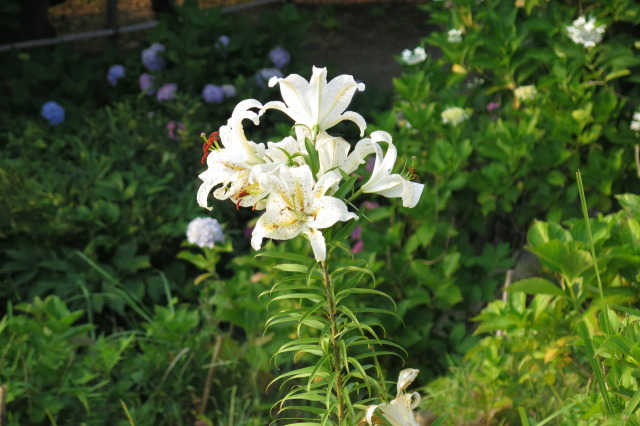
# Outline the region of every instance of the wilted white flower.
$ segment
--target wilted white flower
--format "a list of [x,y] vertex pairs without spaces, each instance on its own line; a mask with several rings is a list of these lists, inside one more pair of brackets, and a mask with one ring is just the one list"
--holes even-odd
[[451,124],[454,126],[456,126],[465,120],[469,117],[467,113],[463,108],[457,107],[450,107],[445,110],[441,113],[441,117],[444,124]]
[[368,407],[365,414],[365,419],[368,425],[376,426],[386,424],[380,419],[373,415],[377,411],[393,426],[420,426],[415,419],[413,411],[419,404],[421,399],[419,394],[416,392],[407,395],[404,391],[417,377],[419,369],[405,369],[400,372],[397,384],[397,393],[396,398],[389,403],[385,403],[378,405],[373,405]]
[[425,52],[424,48],[420,47],[416,47],[412,52],[410,49],[405,49],[402,53],[402,61],[409,65],[413,65],[421,62],[425,60],[427,56],[426,52]]
[[633,115],[633,119],[630,125],[631,130],[636,131],[640,131],[640,111],[636,111]]
[[583,45],[585,47],[593,47],[602,40],[606,27],[606,25],[595,26],[595,18],[591,17],[588,21],[584,15],[574,20],[572,26],[567,26],[568,35],[575,43]]
[[447,36],[447,41],[451,43],[460,43],[462,40],[462,30],[460,29],[452,29],[448,31]]
[[187,228],[187,239],[189,243],[202,247],[213,248],[216,242],[224,243],[225,240],[221,226],[217,220],[212,218],[196,218],[190,222]]
[[536,97],[537,93],[535,86],[531,85],[523,86],[518,87],[513,91],[516,98],[521,101],[525,101],[534,99]]

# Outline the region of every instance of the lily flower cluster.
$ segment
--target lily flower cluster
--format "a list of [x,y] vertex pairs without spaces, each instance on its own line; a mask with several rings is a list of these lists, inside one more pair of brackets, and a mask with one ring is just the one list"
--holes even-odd
[[[330,135],[327,130],[345,120],[354,122],[360,128],[360,137],[364,136],[366,122],[360,114],[346,110],[356,91],[364,91],[364,84],[357,83],[351,75],[341,75],[327,83],[326,69],[313,67],[312,78],[308,81],[296,73],[285,78],[273,77],[269,80],[269,87],[279,86],[283,101],[274,101],[263,104],[254,99],[243,100],[235,108],[226,125],[210,136],[204,148],[208,169],[199,176],[203,182],[198,191],[197,200],[202,207],[209,208],[208,200],[210,192],[218,200],[231,200],[238,207],[249,207],[255,210],[264,210],[253,231],[251,240],[252,248],[259,250],[265,238],[287,240],[302,234],[309,239],[317,262],[326,260],[326,244],[321,230],[331,227],[339,221],[357,220],[357,214],[349,210],[348,203],[361,193],[375,193],[391,198],[401,198],[405,207],[414,207],[418,202],[424,186],[392,172],[398,154],[390,134],[378,130],[352,145],[342,137]],[[257,143],[248,139],[244,131],[244,120],[259,126],[261,115],[270,110],[279,110],[293,119],[295,136],[288,136],[280,140]],[[369,155],[375,155],[374,168],[368,180],[345,202],[346,195],[336,196],[342,183],[365,162]]]

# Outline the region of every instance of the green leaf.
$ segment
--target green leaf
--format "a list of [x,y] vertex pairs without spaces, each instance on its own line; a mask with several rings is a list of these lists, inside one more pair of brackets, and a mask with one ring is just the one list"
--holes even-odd
[[384,292],[372,289],[364,289],[352,288],[354,289],[349,289],[341,291],[336,295],[336,303],[339,303],[343,299],[353,294],[366,294],[383,296],[392,302],[394,309],[397,309],[395,302],[391,297]]
[[293,264],[279,264],[275,266],[275,268],[286,272],[297,272],[306,274],[307,272],[307,266],[305,265]]
[[631,356],[631,350],[634,344],[630,339],[620,336],[612,336],[603,342],[598,348],[595,353],[606,358],[613,357],[617,358],[627,356]]
[[344,199],[346,196],[352,189],[357,179],[357,176],[351,176],[346,179],[333,196],[334,197],[340,199]]
[[506,288],[507,292],[523,292],[527,294],[548,294],[556,296],[565,296],[565,295],[561,288],[552,282],[542,278],[534,277],[518,281]]
[[289,260],[301,263],[306,263],[310,261],[310,258],[299,254],[285,252],[268,251],[262,252],[255,255],[257,257],[268,257]]
[[312,142],[309,138],[305,138],[305,147],[308,153],[309,166],[310,166],[313,175],[315,180],[320,166],[319,160],[319,156],[318,152]]

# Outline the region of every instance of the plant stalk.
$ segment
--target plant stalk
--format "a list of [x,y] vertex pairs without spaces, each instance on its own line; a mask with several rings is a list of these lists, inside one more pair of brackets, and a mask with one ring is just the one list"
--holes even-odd
[[328,305],[328,315],[331,326],[331,335],[332,363],[332,368],[336,375],[336,380],[335,384],[337,403],[337,416],[340,423],[344,418],[344,399],[342,394],[343,382],[343,377],[341,365],[341,353],[338,338],[338,330],[336,320],[336,313],[332,284],[329,276],[327,264],[324,260],[321,264],[323,273],[324,285],[324,292]]
[[209,397],[214,376],[215,370],[215,364],[217,360],[221,347],[223,336],[219,334],[216,338],[215,346],[213,350],[211,360],[211,364],[207,376],[203,390],[203,394],[201,399],[201,403],[197,413],[200,415],[204,415]]

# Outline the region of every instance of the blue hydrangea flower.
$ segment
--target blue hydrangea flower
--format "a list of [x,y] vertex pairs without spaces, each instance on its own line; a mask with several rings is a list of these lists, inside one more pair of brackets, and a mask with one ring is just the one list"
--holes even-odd
[[60,124],[64,122],[65,116],[65,109],[61,105],[54,101],[49,101],[42,105],[41,112],[42,117],[49,121],[50,125],[55,126]]
[[204,88],[202,92],[202,96],[205,102],[210,103],[215,103],[220,104],[224,99],[225,95],[223,90],[221,87],[211,84],[207,84]]
[[166,63],[165,59],[160,56],[160,53],[166,49],[162,44],[158,43],[154,43],[148,48],[143,50],[141,55],[143,64],[150,71],[160,71],[165,68]]
[[225,48],[229,45],[230,41],[230,38],[226,35],[221,35],[217,40],[216,44],[224,48]]
[[167,83],[159,88],[156,96],[158,101],[169,101],[175,99],[175,93],[177,89],[177,83]]
[[147,73],[144,73],[139,76],[139,84],[141,91],[145,93],[146,95],[151,96],[155,94],[156,92],[154,85],[155,80],[153,76]]
[[258,71],[255,76],[256,82],[260,87],[266,87],[269,80],[273,77],[284,78],[283,74],[279,69],[275,68],[266,68]]
[[269,57],[273,63],[277,68],[282,68],[290,62],[291,56],[289,52],[285,49],[280,46],[276,46],[276,47],[272,49],[269,53]]
[[196,218],[190,222],[187,228],[187,239],[189,243],[194,244],[200,247],[204,247],[213,248],[216,242],[224,243],[225,240],[221,226],[217,220],[212,218]]
[[125,76],[125,69],[123,65],[118,64],[110,67],[108,71],[107,78],[109,84],[115,87],[117,85],[117,81]]
[[235,97],[237,92],[236,92],[236,87],[230,84],[225,84],[221,86],[221,88],[224,94],[225,98],[228,98]]

